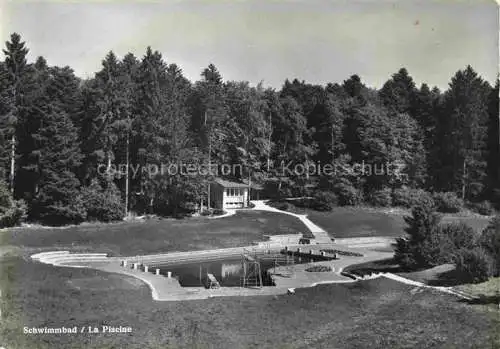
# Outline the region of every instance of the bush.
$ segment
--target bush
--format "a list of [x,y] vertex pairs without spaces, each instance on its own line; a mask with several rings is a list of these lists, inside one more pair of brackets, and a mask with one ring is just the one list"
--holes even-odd
[[392,205],[392,194],[390,188],[386,188],[381,190],[375,191],[371,194],[369,198],[372,205],[378,207],[388,207]]
[[268,203],[270,206],[279,210],[286,211],[293,211],[294,207],[294,205],[284,200],[271,200],[273,201],[269,201]]
[[13,200],[10,192],[4,181],[0,181],[0,228],[10,227],[14,226],[19,225],[26,219],[27,207],[23,200]]
[[87,219],[93,221],[109,222],[123,219],[124,215],[124,208],[121,199],[120,193],[113,183],[108,183],[106,189],[103,189],[97,180],[93,180],[90,185],[82,190],[82,194],[83,204],[87,212]]
[[431,194],[424,190],[404,187],[395,190],[392,197],[392,205],[400,207],[411,208],[418,205],[425,205],[434,206],[434,202]]
[[223,209],[213,209],[212,214],[216,216],[222,215],[226,213],[225,212]]
[[494,274],[494,262],[490,255],[482,248],[478,247],[471,249],[462,249],[457,252],[455,256],[455,261],[456,269],[464,279],[461,281],[468,282],[477,283],[485,281]]
[[11,227],[20,225],[26,219],[27,215],[27,206],[23,200],[16,201],[12,200],[12,206],[0,213],[0,228]]
[[314,198],[312,204],[312,208],[319,211],[330,211],[336,206],[338,202],[338,198],[337,197],[334,193],[330,192],[318,192],[314,194]]
[[344,256],[349,256],[361,257],[365,256],[361,253],[356,252],[339,250],[335,249],[322,249],[319,251],[324,252],[330,254],[336,254]]
[[481,202],[475,203],[471,203],[470,206],[471,210],[481,215],[488,216],[495,214],[495,209],[491,202],[489,201],[483,201]]
[[440,226],[439,230],[444,239],[448,239],[452,245],[456,250],[463,248],[472,249],[477,243],[477,233],[473,228],[466,224],[462,222],[455,222]]
[[203,209],[200,214],[202,216],[210,216],[211,214],[211,210],[207,209]]
[[331,272],[332,270],[330,266],[320,265],[316,265],[318,266],[313,266],[305,269],[306,272]]
[[500,276],[500,215],[493,218],[490,223],[482,232],[478,240],[478,245],[481,247],[492,257],[495,262],[495,266],[496,266],[494,274],[496,276]]
[[439,263],[448,263],[453,262],[453,255],[462,249],[473,249],[477,244],[477,235],[473,228],[466,224],[462,223],[450,223],[439,227],[438,231],[439,235],[436,240],[436,242],[438,253],[437,259]]
[[458,197],[454,192],[443,192],[439,193],[436,193],[432,196],[436,205],[436,209],[438,212],[449,213],[455,213],[460,212],[464,205],[463,200]]
[[48,201],[41,200],[36,202],[36,217],[43,223],[52,226],[61,226],[71,224],[79,224],[86,220],[87,214],[81,195],[77,195],[67,199],[67,202],[56,202],[50,205]]
[[334,192],[338,199],[338,204],[342,206],[352,206],[359,205],[363,201],[363,197],[361,192],[355,187],[348,183],[340,182],[342,183],[337,183],[334,187]]

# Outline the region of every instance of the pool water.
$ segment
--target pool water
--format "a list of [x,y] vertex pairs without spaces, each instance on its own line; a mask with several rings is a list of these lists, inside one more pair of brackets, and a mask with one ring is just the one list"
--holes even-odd
[[[196,287],[205,286],[207,274],[213,274],[222,287],[238,287],[242,286],[243,272],[243,265],[242,258],[233,258],[214,261],[193,263],[171,266],[158,266],[161,274],[167,275],[170,270],[172,277],[177,278],[182,287]],[[257,257],[260,263],[261,274],[263,286],[274,286],[268,271],[276,267],[301,263],[308,263],[314,260],[309,258],[279,254],[280,255],[266,255]],[[249,285],[256,284],[256,279],[250,280]]]

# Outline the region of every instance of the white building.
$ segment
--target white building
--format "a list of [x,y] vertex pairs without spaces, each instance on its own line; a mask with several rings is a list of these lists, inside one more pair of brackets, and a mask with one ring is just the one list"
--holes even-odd
[[210,197],[211,207],[220,209],[235,208],[241,208],[248,207],[248,201],[249,188],[247,184],[237,182],[233,182],[221,179],[218,179],[211,183],[210,190]]

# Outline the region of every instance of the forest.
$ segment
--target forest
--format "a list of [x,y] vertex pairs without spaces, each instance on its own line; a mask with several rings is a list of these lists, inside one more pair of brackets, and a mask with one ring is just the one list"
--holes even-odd
[[[25,220],[51,225],[64,225],[96,220],[107,221],[121,220],[128,212],[173,216],[192,213],[206,206],[210,181],[219,176],[261,187],[263,197],[313,196],[340,205],[409,206],[421,196],[431,195],[448,211],[462,206],[485,212],[500,207],[499,82],[492,86],[470,66],[455,72],[446,91],[424,84],[417,86],[407,69],[395,67],[395,73],[378,89],[367,87],[360,76],[353,75],[343,82],[332,82],[322,86],[291,78],[284,81],[280,90],[240,81],[227,81],[213,63],[202,70],[198,81],[192,82],[185,77],[180,67],[149,47],[141,58],[129,53],[121,58],[111,51],[103,58],[101,69],[88,79],[78,78],[70,67],[50,66],[42,56],[28,63],[29,49],[19,34],[13,33],[3,49],[4,57],[0,64],[0,226],[16,225]],[[157,170],[162,168],[212,166],[216,168],[239,163],[238,170],[226,174]],[[327,172],[282,171],[289,167],[333,164],[342,171]],[[353,171],[356,166],[371,171]],[[387,171],[389,165],[398,170]]]

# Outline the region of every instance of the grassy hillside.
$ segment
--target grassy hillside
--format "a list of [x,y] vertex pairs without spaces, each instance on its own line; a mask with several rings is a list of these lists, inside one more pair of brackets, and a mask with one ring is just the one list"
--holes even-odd
[[[7,348],[66,348],[219,348],[223,349],[274,348],[500,348],[497,328],[500,324],[497,309],[463,303],[451,296],[427,290],[415,292],[413,288],[384,278],[352,284],[325,285],[307,289],[298,289],[296,295],[273,297],[234,297],[185,302],[153,302],[147,287],[135,279],[84,269],[56,268],[13,258],[3,261],[6,272],[2,274],[3,294],[3,320],[0,324],[0,337]],[[22,335],[22,327],[97,326],[101,325],[129,326],[134,329],[130,334]]]
[[254,241],[264,241],[264,234],[272,234],[295,233],[305,231],[306,227],[296,218],[292,216],[268,212],[254,211],[238,212],[235,216],[216,219],[208,219],[204,217],[178,220],[172,219],[156,219],[139,222],[127,222],[112,224],[93,224],[62,228],[46,228],[38,229],[30,228],[6,230],[0,232],[0,240],[3,246],[20,247],[29,251],[44,249],[67,249],[75,251],[105,252],[114,255],[127,255],[173,251],[181,251],[243,246],[249,245]]
[[[406,224],[404,221],[404,214],[396,214],[386,213],[379,210],[365,208],[343,207],[338,207],[330,212],[321,212],[310,210],[306,212],[311,220],[330,233],[332,237],[340,238],[374,236],[390,236],[397,237],[403,235]],[[444,215],[441,223],[459,222],[458,221],[466,223],[478,231],[486,227],[489,221],[488,217],[474,216],[462,216]]]

